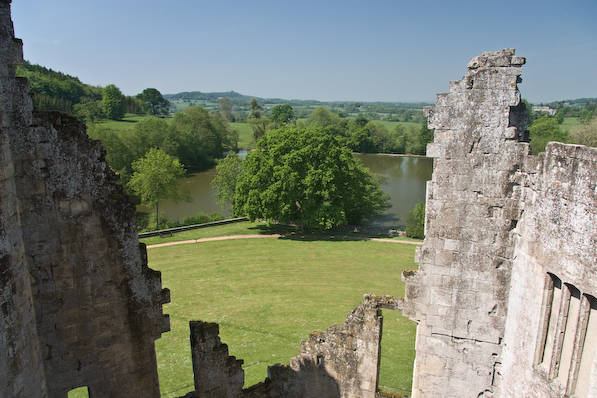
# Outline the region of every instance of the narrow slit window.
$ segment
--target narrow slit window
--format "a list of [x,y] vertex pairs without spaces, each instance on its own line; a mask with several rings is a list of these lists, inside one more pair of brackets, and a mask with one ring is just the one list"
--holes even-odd
[[552,274],[548,274],[546,285],[546,293],[544,297],[544,307],[543,316],[544,318],[542,328],[540,332],[538,363],[543,364],[546,368],[550,366],[552,358],[559,315],[562,296],[562,283],[559,278]]
[[566,288],[568,289],[570,298],[568,302],[567,317],[566,315],[565,325],[563,325],[563,336],[559,367],[557,378],[561,386],[567,386],[574,349],[576,333],[577,329],[580,311],[580,291],[573,286],[566,284]]
[[[378,378],[377,395],[381,397],[389,397],[409,395],[412,389],[412,378],[415,354],[415,348],[416,328],[412,327],[417,324],[411,321],[403,315],[401,311],[389,309],[382,309],[383,321],[380,352],[380,359],[378,363]],[[407,375],[410,377],[405,377],[401,375]]]
[[584,295],[583,299],[588,310],[588,314],[583,326],[585,327],[584,339],[579,343],[580,357],[578,372],[575,382],[574,397],[583,398],[587,398],[597,393],[597,300],[594,296]]

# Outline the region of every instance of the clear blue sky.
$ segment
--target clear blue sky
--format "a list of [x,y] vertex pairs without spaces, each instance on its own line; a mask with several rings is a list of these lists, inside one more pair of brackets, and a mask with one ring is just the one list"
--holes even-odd
[[191,0],[13,0],[13,17],[16,35],[24,40],[25,59],[77,76],[84,82],[96,85],[116,84],[125,94],[133,95],[148,87],[155,87],[163,93],[186,91],[235,91],[254,96],[328,100],[434,101],[435,93],[447,91],[448,81],[460,79],[470,58],[484,51],[515,47],[517,54],[528,58],[523,73],[522,96],[533,102],[584,97],[597,97],[597,0],[540,1],[508,0],[418,0],[267,1]]

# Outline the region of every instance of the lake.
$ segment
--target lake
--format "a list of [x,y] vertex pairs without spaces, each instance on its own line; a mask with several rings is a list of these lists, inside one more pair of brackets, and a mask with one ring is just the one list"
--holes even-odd
[[[355,156],[381,180],[383,190],[390,195],[392,207],[381,217],[375,220],[373,224],[377,227],[390,228],[396,228],[405,225],[409,210],[418,202],[425,202],[426,182],[431,179],[433,162],[431,158],[382,154],[355,154]],[[166,200],[160,201],[160,215],[169,219],[181,219],[200,212],[208,213],[217,211],[227,216],[230,210],[223,211],[217,204],[210,182],[215,174],[215,168],[207,171],[196,173],[180,182],[181,188],[190,194],[192,202]]]

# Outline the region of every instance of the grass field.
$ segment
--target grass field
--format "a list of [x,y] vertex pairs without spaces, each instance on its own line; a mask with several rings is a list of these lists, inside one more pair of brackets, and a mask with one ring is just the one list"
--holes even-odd
[[[276,363],[286,363],[299,352],[300,343],[312,330],[324,330],[331,325],[343,322],[347,313],[361,301],[363,293],[390,294],[403,297],[404,286],[400,278],[402,270],[414,268],[414,246],[380,242],[300,239],[248,239],[212,242],[148,249],[149,263],[152,268],[162,271],[163,286],[170,288],[172,301],[163,309],[171,317],[171,331],[163,335],[156,343],[161,390],[164,397],[180,396],[193,389],[192,367],[189,343],[189,320],[202,320],[220,323],[221,340],[229,345],[230,354],[245,360],[246,387],[265,379],[267,366]],[[405,394],[410,393],[415,331],[415,325],[394,311],[384,311],[380,387],[385,390]],[[228,233],[237,233],[244,223],[216,228],[228,228]]]
[[560,126],[562,131],[570,132],[569,131],[570,129],[579,125],[580,125],[580,119],[575,117],[566,117]]
[[136,123],[150,116],[144,115],[140,115],[126,114],[122,120],[118,121],[112,120],[108,120],[102,121],[96,124],[100,126],[104,126],[114,130],[119,131],[125,130],[133,127],[135,123]]
[[373,121],[382,125],[389,131],[393,131],[396,126],[396,125],[400,125],[404,127],[404,128],[408,128],[412,127],[417,129],[421,127],[420,123],[412,122],[399,122],[380,120],[375,120]]
[[239,133],[239,141],[238,143],[239,149],[253,149],[255,146],[253,135],[253,130],[248,123],[240,122],[233,122],[228,124]]
[[[251,222],[247,221],[230,224],[191,230],[175,233],[170,236],[160,237],[159,236],[140,239],[140,241],[148,245],[179,241],[192,240],[211,237],[235,235],[268,234],[273,234],[278,233],[284,235],[291,233],[300,236],[300,233],[290,227],[281,225],[270,225],[265,222]],[[352,232],[339,234],[331,232],[325,232],[318,235],[318,239],[332,239],[336,238],[351,239],[367,238],[372,237],[389,238],[388,236],[378,235],[372,235]],[[393,240],[398,240],[414,242],[422,242],[422,240],[410,238],[402,236],[392,237]]]

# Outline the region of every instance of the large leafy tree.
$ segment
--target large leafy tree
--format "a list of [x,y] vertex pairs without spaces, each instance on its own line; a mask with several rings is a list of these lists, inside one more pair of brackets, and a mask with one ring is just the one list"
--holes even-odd
[[234,117],[232,113],[232,109],[233,107],[232,103],[230,99],[226,97],[221,97],[217,99],[217,103],[218,109],[222,118],[227,121],[232,122],[234,121]]
[[161,149],[151,148],[144,157],[133,162],[132,165],[134,172],[128,184],[131,189],[141,198],[142,203],[151,206],[155,206],[156,214],[156,229],[158,229],[159,221],[159,200],[166,198],[179,198],[181,194],[177,184],[178,179],[185,174],[185,169],[176,158],[169,155]]
[[114,120],[118,120],[122,119],[125,113],[125,97],[115,85],[111,84],[103,88],[102,94],[102,104],[103,110],[107,118]]
[[287,104],[275,105],[271,110],[271,120],[276,126],[280,126],[291,123],[296,119],[293,108]]
[[227,124],[220,116],[217,112],[211,113],[200,107],[188,107],[174,115],[171,125],[175,131],[178,144],[178,148],[177,152],[178,156],[185,166],[191,170],[200,170],[213,166],[214,159],[222,157],[228,151],[237,149],[238,133],[229,129]]
[[316,126],[305,128],[286,126],[268,133],[258,141],[258,148],[247,156],[236,186],[234,209],[235,213],[245,215],[252,219],[260,218],[286,223],[293,223],[305,229],[326,229],[345,224],[358,224],[380,213],[388,207],[388,197],[383,192],[379,184],[352,154],[349,148],[344,145],[342,138],[338,137],[329,130]]
[[136,96],[136,97],[146,103],[148,112],[152,115],[159,116],[163,116],[168,114],[170,108],[170,104],[168,100],[166,100],[158,90],[154,88],[149,88],[142,90],[144,91]]
[[216,174],[210,184],[215,188],[217,201],[223,209],[224,208],[229,205],[234,205],[234,198],[238,179],[243,171],[243,162],[239,155],[231,151],[225,158],[219,160],[216,166]]

